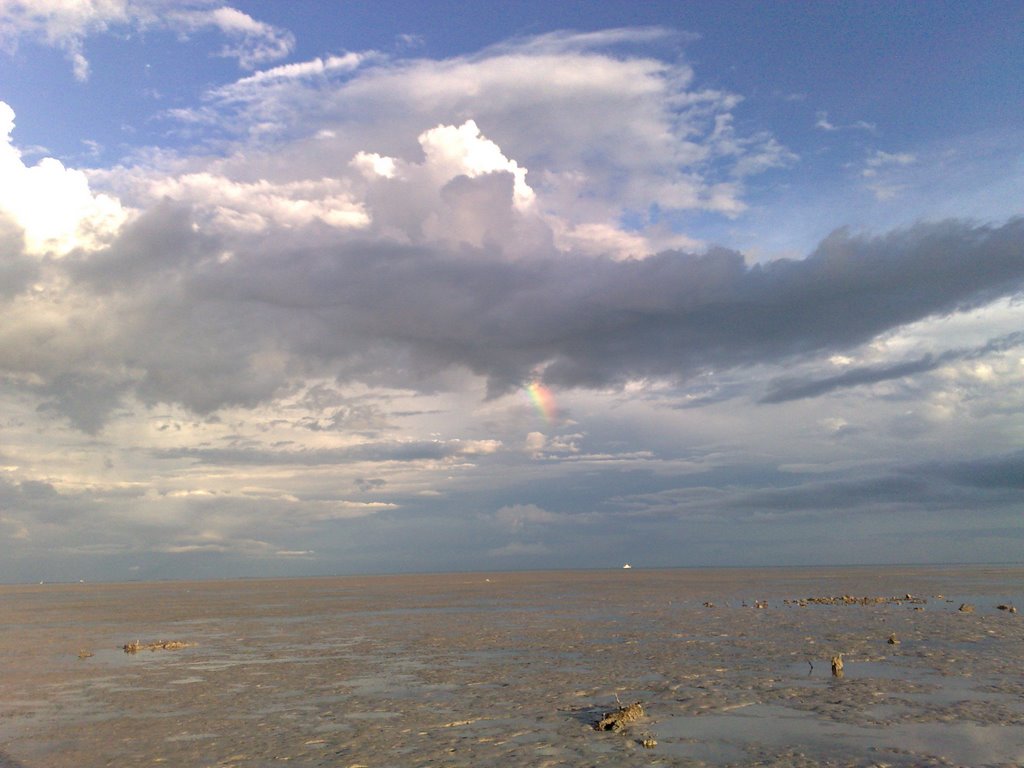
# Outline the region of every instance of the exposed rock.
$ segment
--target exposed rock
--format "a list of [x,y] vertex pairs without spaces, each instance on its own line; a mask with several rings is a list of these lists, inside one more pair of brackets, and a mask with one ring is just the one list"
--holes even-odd
[[641,702],[636,702],[621,707],[613,712],[607,713],[594,725],[595,729],[600,730],[610,730],[615,732],[619,732],[627,725],[643,717],[644,711]]
[[970,604],[966,603],[962,603],[958,610],[965,613],[974,613],[974,606]]
[[831,658],[831,665],[832,675],[838,678],[842,678],[844,674],[844,665],[841,653]]

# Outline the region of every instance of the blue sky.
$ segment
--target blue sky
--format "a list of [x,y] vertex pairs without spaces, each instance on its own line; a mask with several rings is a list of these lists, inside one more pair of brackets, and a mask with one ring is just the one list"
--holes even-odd
[[1024,340],[1022,328],[1024,128],[1021,4],[423,3],[0,0],[0,406],[0,580],[152,578],[455,569],[890,562],[1019,561],[1024,528]]

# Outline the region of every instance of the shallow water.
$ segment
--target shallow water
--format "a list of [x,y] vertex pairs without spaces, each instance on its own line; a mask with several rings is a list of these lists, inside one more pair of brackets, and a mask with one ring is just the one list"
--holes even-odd
[[[1024,567],[689,570],[475,574],[191,583],[0,586],[0,768],[88,768],[92,766],[599,766],[694,765],[975,766],[1024,764],[1024,629],[1022,615],[995,609],[1002,602],[1024,607]],[[895,601],[869,605],[798,605],[785,600],[844,594],[863,596],[919,595],[928,602]],[[600,714],[639,699],[647,716],[617,734],[592,729]],[[124,654],[121,645],[136,640],[186,640],[187,648]],[[832,678],[829,661],[838,652],[845,657],[845,677]],[[975,613],[958,612],[961,602],[974,603]]]

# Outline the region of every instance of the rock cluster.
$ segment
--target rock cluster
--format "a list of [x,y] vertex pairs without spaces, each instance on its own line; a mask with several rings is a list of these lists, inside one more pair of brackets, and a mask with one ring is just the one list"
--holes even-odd
[[927,599],[908,594],[902,596],[893,596],[889,597],[883,596],[870,596],[858,597],[849,595],[833,596],[818,596],[792,600],[788,599],[784,600],[785,604],[804,606],[812,604],[823,605],[873,605],[890,603],[895,604],[923,604],[927,603]]

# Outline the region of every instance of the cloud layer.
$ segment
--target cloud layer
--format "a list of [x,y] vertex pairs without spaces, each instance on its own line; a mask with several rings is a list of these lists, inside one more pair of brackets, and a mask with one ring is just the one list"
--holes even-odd
[[[458,552],[465,566],[617,563],[639,550],[661,565],[682,555],[728,562],[729,547],[757,530],[741,561],[801,560],[792,532],[827,541],[831,525],[848,523],[852,540],[884,560],[871,531],[947,530],[946,555],[958,536],[1003,552],[1000,534],[1016,512],[1024,406],[1020,299],[1024,285],[1024,218],[936,219],[869,232],[838,228],[806,252],[784,257],[707,243],[687,223],[714,221],[726,229],[758,214],[758,193],[804,159],[743,116],[742,96],[702,85],[677,50],[686,38],[659,28],[539,35],[444,59],[396,59],[377,51],[343,52],[266,68],[207,89],[198,103],[163,111],[157,119],[180,139],[177,150],[139,149],[114,167],[82,169],[20,150],[13,110],[0,101],[0,398],[5,415],[0,461],[0,551],[19,562],[116,563],[121,576],[147,553],[158,576],[185,562],[315,569],[371,569],[384,552],[390,567],[437,567]],[[250,68],[286,57],[292,36],[229,7],[198,2],[0,4],[5,41],[34,37],[66,51],[84,76],[83,41],[108,29],[166,28],[187,36],[212,31],[228,41],[219,52]],[[931,155],[915,150],[855,154],[849,173],[884,198]],[[876,126],[836,126],[822,111],[815,135],[877,134]]]

